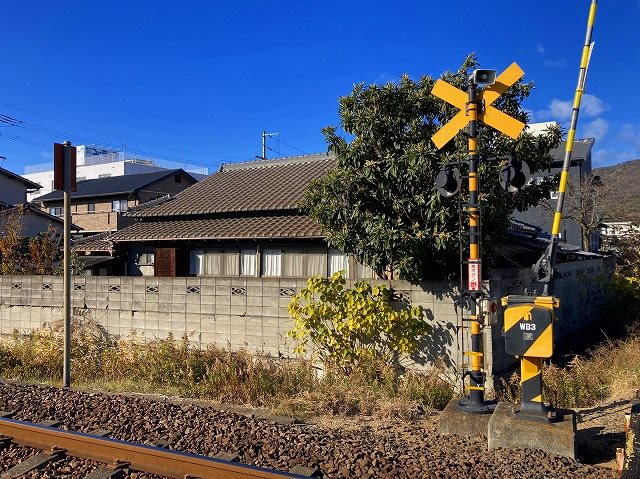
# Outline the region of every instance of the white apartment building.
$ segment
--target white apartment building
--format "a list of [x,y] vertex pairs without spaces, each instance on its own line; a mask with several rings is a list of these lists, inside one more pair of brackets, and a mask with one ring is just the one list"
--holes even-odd
[[[207,175],[207,168],[200,168],[189,165],[177,166],[173,164],[160,166],[158,160],[127,158],[124,152],[106,148],[87,145],[77,146],[76,171],[77,181],[92,179],[143,173],[148,173],[181,167],[200,178]],[[53,191],[53,184],[54,176],[52,163],[42,163],[44,164],[29,165],[25,167],[25,173],[23,177],[38,184],[43,185],[41,189],[27,194],[27,201],[31,201],[35,198]]]

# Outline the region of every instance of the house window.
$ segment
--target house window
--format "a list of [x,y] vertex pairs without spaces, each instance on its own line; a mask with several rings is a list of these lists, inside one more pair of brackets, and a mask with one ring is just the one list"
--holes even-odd
[[550,199],[555,200],[557,200],[559,196],[559,192],[557,191],[551,191],[550,194]]
[[262,276],[299,277],[326,276],[327,272],[327,256],[325,250],[321,249],[309,249],[298,248],[294,249],[266,249],[263,251],[262,272]]
[[59,217],[63,216],[63,207],[50,207],[49,210],[49,214]]
[[240,276],[256,276],[257,272],[257,259],[256,250],[246,249],[240,251]]
[[91,202],[87,204],[87,209],[88,213],[95,213],[95,203]]
[[328,277],[336,273],[336,272],[343,271],[346,278],[349,278],[349,259],[347,255],[336,249],[328,249]]
[[149,266],[154,265],[154,253],[152,252],[146,252],[144,253],[139,253],[137,257],[137,262],[138,266]]
[[238,276],[240,271],[239,254],[238,250],[192,250],[190,260],[190,274],[200,275]]
[[112,203],[112,211],[115,212],[123,212],[127,210],[128,208],[128,201],[126,200],[113,200]]
[[377,276],[373,269],[368,266],[358,263],[356,263],[355,268],[355,274],[351,277],[359,279],[373,279],[377,278]]
[[280,249],[264,249],[262,253],[262,268],[261,275],[266,277],[275,276],[281,276],[281,265],[282,253]]

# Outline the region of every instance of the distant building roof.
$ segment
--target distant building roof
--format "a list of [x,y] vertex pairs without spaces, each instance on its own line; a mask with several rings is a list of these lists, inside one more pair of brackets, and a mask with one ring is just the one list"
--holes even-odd
[[112,253],[112,244],[108,232],[96,234],[72,241],[72,250],[76,252],[96,252],[96,251]]
[[22,183],[28,188],[26,189],[31,189],[36,190],[42,188],[41,185],[21,176],[6,169],[0,167],[0,173],[12,179]]
[[223,165],[220,171],[211,175],[204,180],[179,193],[174,199],[162,203],[156,206],[130,212],[128,216],[143,217],[161,217],[241,212],[296,210],[299,206],[309,182],[324,175],[335,163],[334,157],[327,154],[316,154],[273,160],[265,160]]
[[[587,138],[585,139],[580,139],[574,140],[572,152],[572,162],[580,162],[586,160],[595,142],[595,138]],[[550,153],[553,159],[553,167],[558,162],[562,163],[564,159],[566,146],[567,141],[561,141],[557,148],[551,150]]]
[[[181,169],[176,169],[147,173],[125,175],[77,181],[77,191],[71,193],[71,198],[98,197],[133,193],[149,185],[172,175],[180,173],[196,181],[190,174]],[[63,200],[63,191],[56,190],[47,194],[34,199],[34,202],[60,201]]]

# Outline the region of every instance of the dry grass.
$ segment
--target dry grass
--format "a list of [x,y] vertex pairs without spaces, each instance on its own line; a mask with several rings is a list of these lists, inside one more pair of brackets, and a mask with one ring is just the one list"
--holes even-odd
[[[609,341],[583,356],[575,356],[562,368],[552,364],[543,366],[543,383],[545,400],[558,407],[569,408],[594,406],[606,401],[632,398],[640,388],[640,334],[633,332],[630,336],[614,341]],[[500,390],[500,398],[517,404],[521,400],[518,374],[514,373],[507,381],[503,381]]]
[[[438,370],[426,373],[411,372],[399,377],[386,365],[377,363],[365,364],[347,373],[340,368],[327,367],[321,378],[310,361],[257,356],[245,351],[237,352],[211,347],[202,350],[190,345],[187,338],[178,339],[172,338],[144,342],[134,336],[116,341],[86,318],[75,318],[72,330],[72,378],[75,387],[113,391],[154,393],[270,408],[281,414],[307,417],[319,414],[350,415],[361,414],[400,417],[410,417],[421,411],[443,408],[453,394],[453,386]],[[25,335],[15,333],[11,339],[0,343],[0,375],[6,379],[59,384],[62,373],[62,333],[58,324],[50,328]]]

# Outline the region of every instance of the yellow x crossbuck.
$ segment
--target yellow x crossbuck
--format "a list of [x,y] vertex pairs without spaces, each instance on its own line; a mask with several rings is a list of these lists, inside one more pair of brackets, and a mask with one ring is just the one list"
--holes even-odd
[[[478,101],[484,100],[484,111],[479,113],[478,119],[514,139],[518,137],[525,125],[490,105],[524,74],[523,70],[514,62],[497,77],[495,83],[478,94]],[[463,128],[467,125],[466,105],[468,101],[468,94],[442,80],[437,80],[432,90],[432,94],[442,99],[461,110],[431,138],[439,150],[447,143]]]

